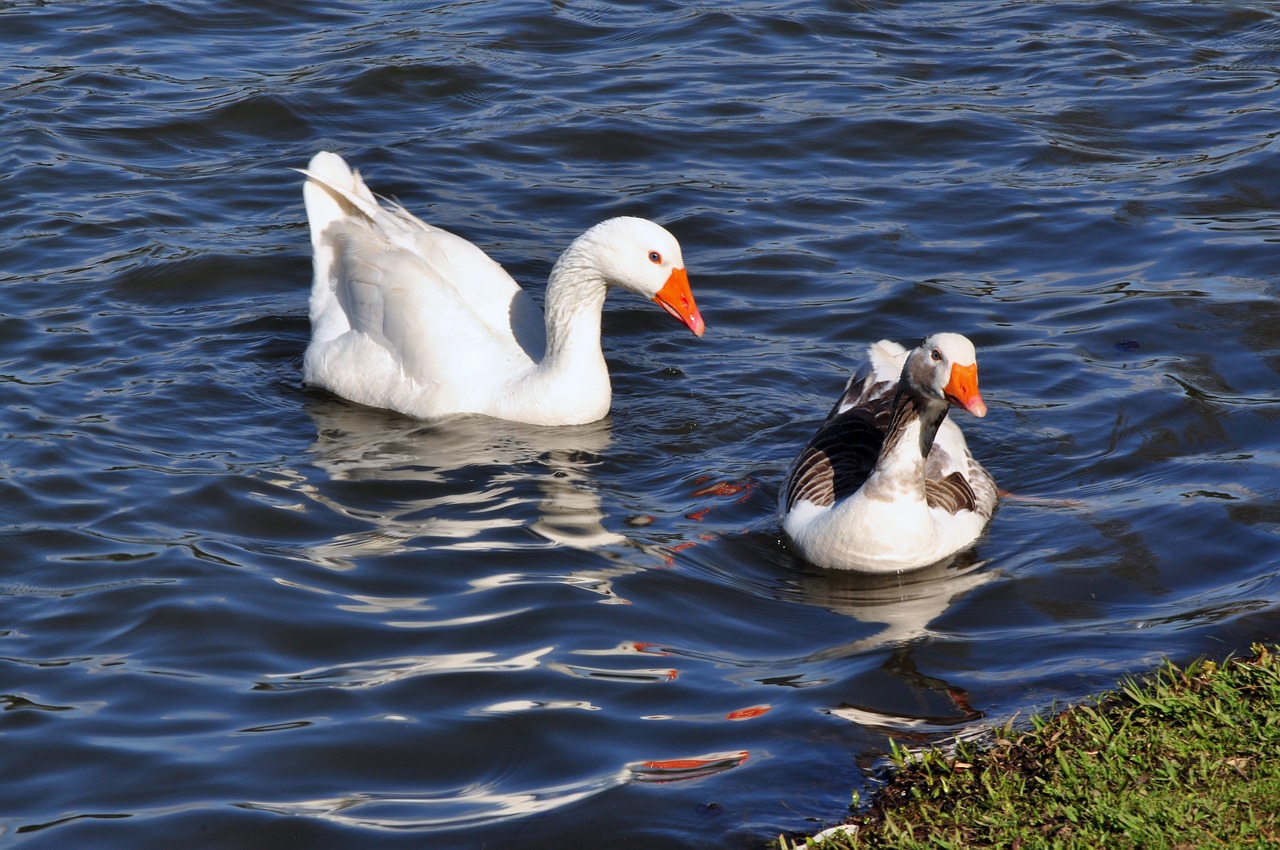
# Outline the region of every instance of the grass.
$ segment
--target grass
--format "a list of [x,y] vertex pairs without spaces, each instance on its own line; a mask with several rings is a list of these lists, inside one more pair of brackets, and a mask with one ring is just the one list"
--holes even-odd
[[913,752],[893,747],[891,777],[867,809],[849,819],[848,825],[796,843],[780,838],[782,850],[816,846],[824,850],[976,848],[1098,848],[1119,849],[1280,847],[1280,659],[1274,650],[1255,645],[1252,658],[1196,662],[1181,670],[1168,663],[1148,680],[1124,682],[1117,691],[1048,718],[1034,718],[1029,730],[998,729],[982,746],[960,742],[951,749]]

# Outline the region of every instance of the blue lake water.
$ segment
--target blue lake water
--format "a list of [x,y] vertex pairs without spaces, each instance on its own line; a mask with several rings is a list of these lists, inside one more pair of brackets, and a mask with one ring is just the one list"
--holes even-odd
[[[840,820],[854,792],[868,793],[889,741],[928,744],[1081,698],[1171,658],[1220,657],[1280,633],[1280,122],[1280,12],[1273,3],[1119,2],[398,2],[15,2],[0,4],[0,283],[0,393],[4,398],[0,463],[0,836],[15,847],[752,847]],[[300,386],[311,264],[298,169],[320,148],[342,152],[379,191],[480,244],[539,297],[552,261],[577,233],[611,214],[648,215],[679,236],[708,331],[699,341],[649,302],[616,293],[605,306],[605,349],[614,379],[614,413],[598,425],[546,430],[485,421],[417,422]],[[773,508],[780,478],[870,341],[958,330],[977,342],[987,418],[959,417],[975,452],[1009,492],[979,547],[949,567],[875,581],[806,566],[782,541]]]

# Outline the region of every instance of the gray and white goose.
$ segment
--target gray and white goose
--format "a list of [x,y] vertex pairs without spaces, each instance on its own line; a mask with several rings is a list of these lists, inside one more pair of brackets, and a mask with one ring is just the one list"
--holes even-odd
[[998,503],[993,477],[972,457],[960,428],[946,416],[953,404],[983,418],[988,410],[978,391],[976,352],[970,340],[960,334],[940,333],[927,337],[911,352],[886,339],[868,347],[868,360],[849,381],[842,396],[793,464],[779,495],[782,526],[800,554],[819,566],[877,572],[901,571],[929,565],[971,546],[984,530]]

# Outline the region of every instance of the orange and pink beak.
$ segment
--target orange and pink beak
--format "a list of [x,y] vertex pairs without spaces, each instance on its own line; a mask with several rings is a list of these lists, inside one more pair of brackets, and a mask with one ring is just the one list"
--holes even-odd
[[696,336],[702,336],[705,330],[705,325],[693,297],[685,268],[677,268],[672,270],[668,279],[653,300],[688,327]]
[[979,393],[978,384],[977,367],[974,363],[967,365],[953,364],[949,381],[943,391],[945,397],[952,403],[963,408],[978,417],[985,417],[988,408]]

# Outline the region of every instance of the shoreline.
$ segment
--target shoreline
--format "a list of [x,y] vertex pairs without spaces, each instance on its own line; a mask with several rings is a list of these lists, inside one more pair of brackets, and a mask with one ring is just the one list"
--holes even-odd
[[1111,848],[1280,846],[1280,647],[1255,644],[1249,657],[1196,661],[1181,669],[1170,662],[1143,678],[1123,680],[1116,689],[1047,717],[1033,716],[1030,729],[1015,732],[1011,722],[974,741],[957,740],[917,752],[892,746],[890,775],[866,808],[839,825],[810,836],[779,836],[780,850],[814,847],[848,850],[855,848],[967,848],[1106,847]]

